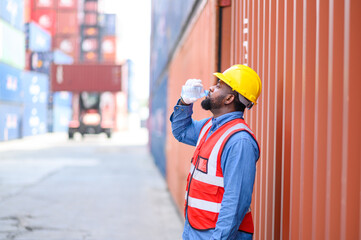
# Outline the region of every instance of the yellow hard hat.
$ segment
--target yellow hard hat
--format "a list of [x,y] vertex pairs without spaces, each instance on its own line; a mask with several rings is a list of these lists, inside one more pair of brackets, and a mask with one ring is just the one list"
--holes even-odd
[[260,78],[256,72],[248,66],[238,64],[232,66],[226,70],[222,73],[214,73],[214,75],[220,79],[225,83],[230,86],[233,90],[237,92],[248,100],[257,105],[257,100],[261,92],[262,86]]

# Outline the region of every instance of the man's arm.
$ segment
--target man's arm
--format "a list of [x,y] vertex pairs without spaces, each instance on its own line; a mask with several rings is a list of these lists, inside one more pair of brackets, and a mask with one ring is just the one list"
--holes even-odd
[[170,117],[171,124],[173,136],[180,142],[194,146],[196,145],[200,131],[202,127],[207,120],[208,119],[204,119],[200,121],[196,121],[192,119],[193,109],[193,104],[188,105],[183,103],[181,99],[180,99],[175,107],[174,106],[174,111]]
[[255,143],[248,133],[244,132],[240,132],[231,137],[227,143],[222,154],[222,158],[221,162],[224,178],[224,188],[225,190],[217,223],[211,239],[231,239],[236,233],[240,224],[248,210],[251,203],[254,182],[256,170],[256,162],[258,158],[258,149]]

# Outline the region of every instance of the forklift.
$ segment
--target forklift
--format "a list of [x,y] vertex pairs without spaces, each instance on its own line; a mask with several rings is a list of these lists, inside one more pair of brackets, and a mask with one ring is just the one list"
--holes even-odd
[[107,138],[111,138],[115,123],[115,114],[114,97],[112,93],[108,92],[81,92],[77,94],[73,94],[73,102],[72,106],[73,110],[72,119],[69,123],[68,134],[68,139],[73,139],[76,132],[79,132],[83,137],[87,134],[97,134],[106,133]]

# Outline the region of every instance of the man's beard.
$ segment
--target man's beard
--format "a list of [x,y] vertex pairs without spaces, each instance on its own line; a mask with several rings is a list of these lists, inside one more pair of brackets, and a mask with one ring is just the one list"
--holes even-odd
[[219,96],[214,99],[213,99],[209,97],[205,99],[201,102],[201,105],[204,110],[211,110],[220,109],[222,106],[222,101],[224,97],[225,96]]

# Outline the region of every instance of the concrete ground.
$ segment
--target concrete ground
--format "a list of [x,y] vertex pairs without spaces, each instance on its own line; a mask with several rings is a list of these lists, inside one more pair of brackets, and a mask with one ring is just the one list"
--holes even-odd
[[69,141],[66,134],[59,133],[27,138],[6,142],[0,142],[0,240],[7,240],[139,240],[172,240],[181,239],[183,220],[172,201],[164,179],[156,168],[147,148],[147,133],[144,129],[133,132],[115,133],[111,140],[102,135],[88,135],[83,140],[80,136],[75,136],[75,140]]

